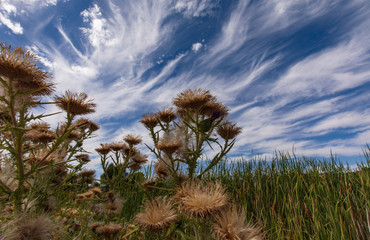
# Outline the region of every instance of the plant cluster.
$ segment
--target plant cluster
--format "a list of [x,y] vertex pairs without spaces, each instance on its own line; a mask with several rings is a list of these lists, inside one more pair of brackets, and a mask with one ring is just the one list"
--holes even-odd
[[[143,173],[138,172],[149,158],[136,147],[143,141],[140,136],[129,134],[124,137],[123,141],[103,144],[95,149],[100,155],[103,173],[99,183],[95,178],[95,170],[86,169],[85,165],[90,161],[89,156],[83,148],[84,141],[92,137],[94,132],[100,128],[97,124],[82,116],[95,112],[96,105],[86,94],[67,91],[62,95],[52,96],[55,87],[50,74],[43,70],[38,58],[32,53],[0,42],[0,155],[0,197],[2,210],[0,214],[1,224],[0,234],[8,240],[15,239],[120,239],[164,238],[179,237],[186,239],[185,235],[193,234],[196,239],[209,239],[208,232],[213,229],[213,236],[218,239],[259,239],[260,231],[244,224],[245,216],[241,209],[241,218],[236,217],[237,207],[230,208],[229,198],[225,188],[219,182],[213,185],[198,180],[224,158],[234,144],[236,135],[240,133],[240,128],[226,120],[228,109],[207,91],[201,89],[187,90],[179,94],[174,100],[176,111],[171,108],[165,108],[155,114],[145,115],[141,121],[148,129],[155,145],[151,150],[158,160],[155,169],[159,177],[145,181]],[[39,109],[46,104],[54,104],[65,113],[65,119],[54,129],[44,119],[58,113],[44,114],[35,114],[33,109]],[[137,189],[144,195],[132,216],[126,217],[124,209],[134,196],[126,194],[128,188]],[[197,175],[195,171],[204,153],[206,144],[213,150],[217,144],[219,149],[205,170]],[[180,165],[184,165],[188,168],[185,174]]]
[[[158,161],[155,168],[157,175],[164,178],[170,176],[178,182],[184,175],[191,179],[195,177],[200,178],[221,161],[225,159],[226,154],[230,151],[234,144],[236,136],[241,132],[241,128],[236,126],[236,124],[227,120],[228,108],[218,101],[208,90],[198,89],[189,89],[177,95],[173,102],[175,109],[171,107],[165,108],[155,113],[145,114],[140,122],[149,130],[151,137],[153,141],[154,147],[147,146],[156,157]],[[209,162],[208,166],[198,174],[196,174],[197,168],[208,146],[214,156]]]

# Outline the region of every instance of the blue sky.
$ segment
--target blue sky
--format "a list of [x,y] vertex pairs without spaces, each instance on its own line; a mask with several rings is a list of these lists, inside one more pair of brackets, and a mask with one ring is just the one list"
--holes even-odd
[[[95,0],[0,0],[0,41],[27,48],[37,54],[57,84],[57,93],[61,93],[68,89],[85,92],[98,103],[97,112],[90,117],[101,125],[96,137],[85,144],[87,149],[92,152],[101,143],[117,141],[130,132],[143,135],[144,142],[151,143],[147,132],[138,121],[142,115],[170,105],[177,93],[189,88],[207,88],[231,109],[230,119],[244,129],[231,153],[235,157],[250,156],[251,152],[269,157],[275,150],[290,151],[294,148],[297,154],[328,157],[331,151],[346,160],[360,160],[362,150],[370,139],[370,3],[366,0],[218,0]],[[46,120],[55,125],[63,116],[59,115]],[[90,167],[98,164],[97,158]],[[52,106],[48,111],[57,111]]]

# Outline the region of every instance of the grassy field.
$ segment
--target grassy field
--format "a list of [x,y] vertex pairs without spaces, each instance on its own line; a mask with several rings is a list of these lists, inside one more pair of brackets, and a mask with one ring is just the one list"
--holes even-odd
[[270,162],[262,161],[236,162],[232,166],[230,170],[222,165],[215,169],[214,178],[220,179],[234,197],[236,202],[240,203],[246,210],[248,219],[257,222],[262,225],[267,234],[267,239],[369,239],[370,235],[369,230],[369,190],[370,182],[369,157],[365,164],[358,165],[359,171],[351,172],[349,168],[333,158],[325,161],[293,157],[286,154],[281,154]]
[[[270,161],[262,160],[238,161],[231,163],[222,162],[210,172],[202,177],[202,181],[209,182],[220,181],[226,188],[232,202],[242,206],[246,213],[246,222],[251,222],[262,228],[265,239],[369,239],[369,206],[370,166],[369,150],[365,154],[365,160],[362,164],[358,164],[358,171],[352,171],[337,159],[324,160],[300,158],[281,153]],[[64,186],[64,190],[57,193],[56,198],[56,204],[49,213],[55,220],[64,217],[65,224],[61,235],[54,235],[55,239],[99,239],[98,235],[91,231],[91,223],[100,221],[121,223],[126,229],[120,232],[120,237],[128,233],[132,239],[196,239],[215,239],[211,237],[198,236],[195,228],[190,226],[189,222],[183,224],[188,220],[181,220],[172,225],[178,229],[169,233],[165,232],[160,235],[141,230],[132,225],[131,234],[127,227],[134,223],[134,216],[141,210],[143,203],[150,199],[165,195],[170,196],[175,193],[170,190],[176,187],[171,179],[163,180],[158,180],[151,190],[147,191],[140,185],[147,179],[153,177],[152,167],[148,167],[144,174],[138,173],[129,181],[121,182],[117,189],[118,196],[123,200],[122,209],[112,214],[87,214],[94,202],[102,202],[103,197],[79,202],[75,200],[77,194],[85,193],[91,185],[82,185],[76,181],[74,186],[71,181]],[[38,205],[38,213],[42,212],[42,206]],[[211,231],[208,224],[203,231]],[[2,220],[7,219],[4,213]]]

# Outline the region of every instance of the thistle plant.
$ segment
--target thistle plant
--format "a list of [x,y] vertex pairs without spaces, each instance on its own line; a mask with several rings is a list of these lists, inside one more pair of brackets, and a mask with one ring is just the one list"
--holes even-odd
[[[158,160],[156,167],[157,174],[163,176],[170,175],[177,181],[181,173],[182,165],[187,166],[187,174],[189,178],[200,177],[211,169],[224,159],[235,143],[236,136],[241,132],[241,128],[227,120],[229,109],[207,90],[199,89],[189,89],[177,95],[173,100],[174,107],[165,108],[155,113],[151,113],[144,115],[140,122],[149,130],[154,146],[146,145]],[[207,166],[196,177],[195,175],[199,162],[202,158],[207,147],[212,151],[214,151],[214,155]]]
[[[113,142],[109,144],[101,144],[101,146],[95,149],[99,154],[101,158],[101,165],[104,172],[101,179],[103,183],[107,184],[110,189],[116,189],[119,183],[123,183],[125,179],[126,180],[132,177],[134,173],[141,169],[141,168],[147,161],[147,156],[140,152],[136,147],[136,146],[142,142],[141,137],[135,135],[129,134],[124,137],[124,142]],[[129,171],[127,174],[127,170]]]
[[[0,188],[14,202],[15,210],[19,213],[27,192],[27,199],[34,193],[33,188],[39,175],[48,169],[52,169],[55,178],[58,174],[67,174],[67,167],[74,167],[68,163],[75,160],[74,154],[84,151],[82,147],[83,141],[92,136],[92,132],[98,129],[98,125],[85,119],[76,120],[76,116],[94,112],[95,105],[91,100],[87,100],[87,95],[83,93],[78,94],[67,91],[64,96],[56,96],[54,102],[42,102],[43,97],[50,97],[55,87],[51,80],[51,75],[47,72],[42,70],[40,62],[34,54],[21,48],[15,48],[0,42],[0,139],[1,143],[0,147],[2,159],[0,165],[4,165],[5,160],[14,174],[11,186],[0,178]],[[61,124],[58,128],[53,130],[43,119],[56,113],[35,115],[31,110],[45,104],[55,104],[67,113],[66,122]],[[4,170],[0,168],[1,175],[5,174]],[[85,163],[80,162],[80,167]],[[62,182],[64,178],[58,180]]]

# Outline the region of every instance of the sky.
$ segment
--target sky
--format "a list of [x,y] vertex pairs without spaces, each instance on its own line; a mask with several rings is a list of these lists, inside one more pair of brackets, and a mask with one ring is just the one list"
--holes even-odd
[[[143,114],[156,111],[165,106],[171,106],[172,100],[180,92],[189,88],[202,88],[208,90],[230,108],[229,119],[243,128],[229,157],[271,156],[276,151],[294,151],[297,155],[329,157],[331,152],[352,163],[362,160],[362,151],[370,140],[370,0],[155,0],[0,0],[0,40],[9,44],[26,48],[38,55],[46,71],[53,73],[53,81],[57,84],[56,95],[70,89],[75,92],[86,92],[97,104],[97,111],[88,117],[102,126],[95,136],[84,145],[94,159],[97,155],[94,150],[99,144],[121,140],[127,134],[141,134],[145,143],[152,144],[146,129],[138,122]],[[63,119],[64,115],[57,115],[44,120],[55,125]],[[87,167],[98,168],[99,159],[95,158]],[[57,107],[49,107],[41,111],[58,111]]]

